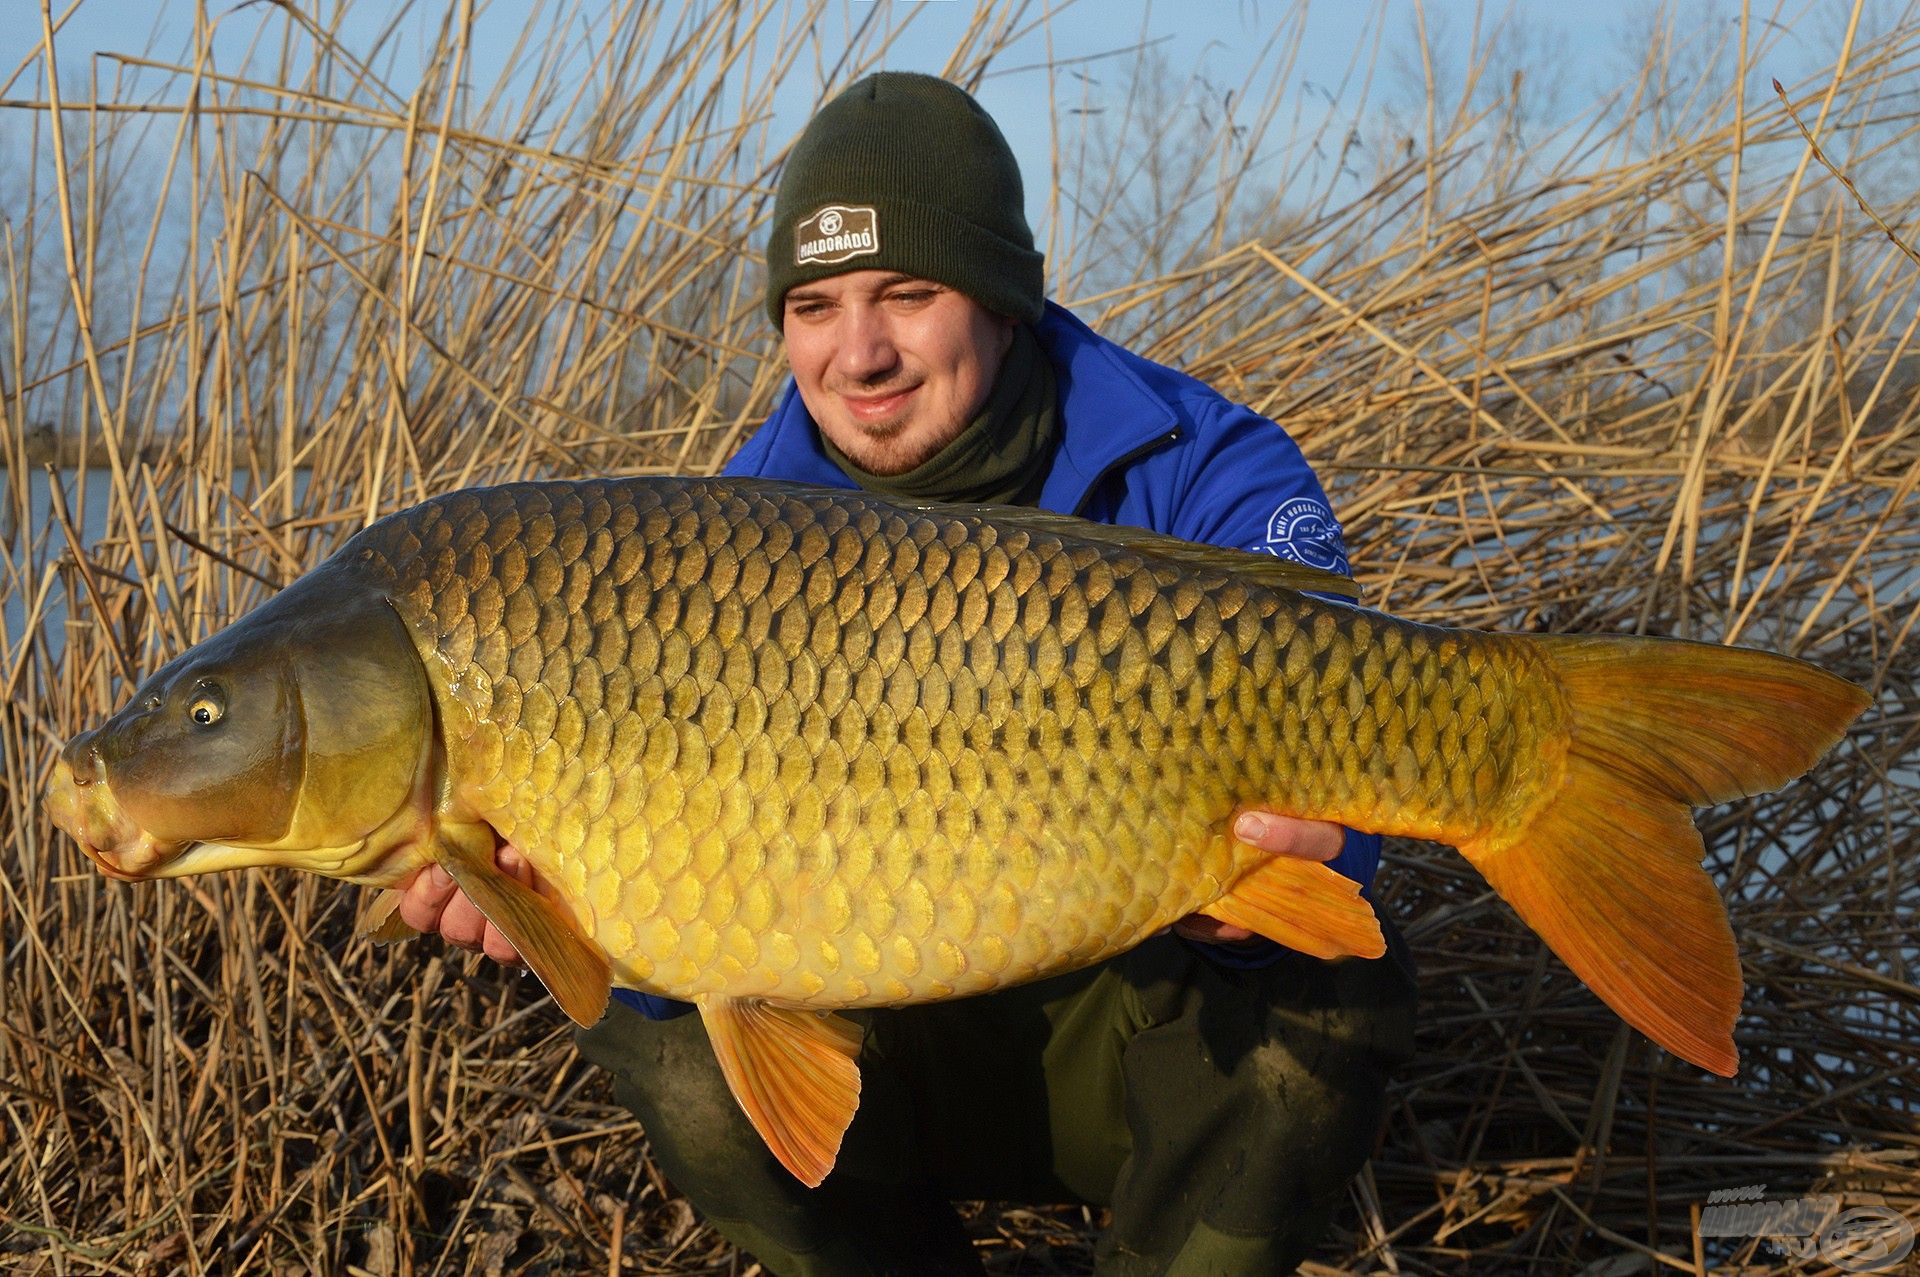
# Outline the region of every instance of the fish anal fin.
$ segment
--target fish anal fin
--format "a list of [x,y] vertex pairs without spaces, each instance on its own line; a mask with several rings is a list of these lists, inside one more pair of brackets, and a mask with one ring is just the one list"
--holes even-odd
[[1198,911],[1230,925],[1242,927],[1290,948],[1324,959],[1351,956],[1380,957],[1386,948],[1377,917],[1356,883],[1319,862],[1277,855],[1257,865],[1234,883],[1225,895]]
[[803,1184],[816,1188],[830,1172],[860,1099],[860,1077],[856,1058],[863,1038],[859,1027],[841,1015],[772,1005],[755,999],[711,999],[697,1002],[722,1070],[733,1095],[776,1159]]
[[500,869],[493,861],[492,842],[488,838],[484,851],[476,844],[462,846],[443,840],[444,868],[474,904],[514,946],[570,1018],[584,1027],[591,1027],[603,1017],[610,997],[611,971],[607,953],[585,935],[559,905]]
[[391,943],[418,934],[399,916],[398,907],[403,895],[400,889],[386,888],[371,894],[356,925],[356,934],[379,944]]

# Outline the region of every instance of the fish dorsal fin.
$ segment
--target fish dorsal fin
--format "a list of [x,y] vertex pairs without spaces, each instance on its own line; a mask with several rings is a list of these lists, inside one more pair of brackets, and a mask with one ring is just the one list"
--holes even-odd
[[388,888],[372,893],[356,925],[356,934],[364,937],[376,944],[384,944],[404,939],[417,933],[396,912],[403,895],[399,889]]
[[1204,914],[1321,959],[1355,956],[1374,959],[1385,952],[1384,938],[1373,908],[1361,895],[1358,884],[1321,863],[1288,856],[1275,856],[1238,879],[1223,897],[1200,910]]
[[1194,542],[1129,525],[1098,523],[1078,517],[1024,507],[977,505],[928,505],[917,507],[928,512],[979,518],[999,526],[1121,549],[1187,569],[1229,573],[1249,583],[1266,587],[1335,595],[1358,600],[1360,587],[1348,577],[1271,554]]
[[859,1104],[860,1077],[856,1058],[863,1038],[859,1027],[841,1015],[771,1005],[756,999],[711,999],[697,1002],[723,1073],[734,1096],[777,1160],[806,1186],[817,1187],[833,1167],[846,1130]]
[[1359,599],[1361,590],[1351,578],[1271,554],[1199,543],[1128,525],[1099,523],[1076,516],[1022,506],[928,502],[889,498],[840,488],[766,480],[728,479],[729,486],[814,502],[847,502],[854,499],[909,515],[917,514],[979,519],[1006,529],[1016,529],[1123,550],[1188,569],[1227,572],[1253,585]]
[[484,853],[443,839],[443,866],[472,902],[512,943],[568,1016],[583,1027],[591,1027],[603,1017],[610,997],[611,975],[608,957],[599,945],[584,935],[558,904],[497,868],[489,845]]

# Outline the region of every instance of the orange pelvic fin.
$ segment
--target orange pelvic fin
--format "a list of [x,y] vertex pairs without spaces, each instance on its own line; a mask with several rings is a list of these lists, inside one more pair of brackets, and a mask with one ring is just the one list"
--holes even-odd
[[418,934],[401,919],[397,911],[403,894],[399,889],[387,888],[373,893],[367,902],[356,925],[356,934],[367,938],[376,944],[385,944]]
[[584,935],[561,906],[497,867],[490,838],[483,846],[463,847],[444,840],[442,864],[474,904],[512,943],[568,1016],[583,1027],[591,1027],[603,1017],[610,997],[611,971],[608,955],[596,942]]
[[1618,1014],[1663,1047],[1711,1072],[1731,1077],[1739,1064],[1731,1033],[1742,995],[1742,977],[1726,912],[1713,883],[1700,865],[1705,849],[1689,809],[1776,788],[1812,766],[1870,701],[1863,689],[1798,660],[1746,649],[1664,640],[1548,637],[1535,649],[1556,672],[1571,711],[1570,738],[1562,784],[1521,829],[1461,844],[1460,850],[1563,960]]
[[1385,953],[1384,937],[1371,905],[1360,896],[1358,884],[1318,862],[1277,855],[1260,864],[1234,883],[1227,894],[1198,912],[1232,925],[1242,927],[1283,945],[1322,959],[1352,956],[1375,958]]
[[756,999],[716,999],[697,1002],[724,1076],[733,1094],[778,1161],[807,1187],[817,1187],[833,1168],[844,1134],[860,1102],[860,1077],[856,1059],[863,1037],[859,1027],[841,1015],[768,1005]]

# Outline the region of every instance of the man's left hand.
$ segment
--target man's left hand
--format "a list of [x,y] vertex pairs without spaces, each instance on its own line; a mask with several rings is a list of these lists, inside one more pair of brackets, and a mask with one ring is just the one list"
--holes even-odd
[[[1330,822],[1309,820],[1250,810],[1241,814],[1234,827],[1234,835],[1238,840],[1274,855],[1286,855],[1308,860],[1324,862],[1335,858],[1344,848],[1345,832],[1342,826]],[[1234,944],[1256,938],[1252,931],[1198,913],[1188,915],[1173,924],[1173,931],[1187,939],[1215,944]]]

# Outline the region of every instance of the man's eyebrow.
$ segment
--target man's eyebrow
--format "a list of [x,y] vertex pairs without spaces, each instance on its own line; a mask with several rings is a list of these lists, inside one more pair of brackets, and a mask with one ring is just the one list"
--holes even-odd
[[[922,285],[931,288],[945,288],[942,284],[925,278],[904,273],[893,273],[877,281],[869,291],[876,293],[904,284]],[[785,301],[800,302],[814,300],[833,300],[831,295],[801,284],[789,290],[784,295]]]

